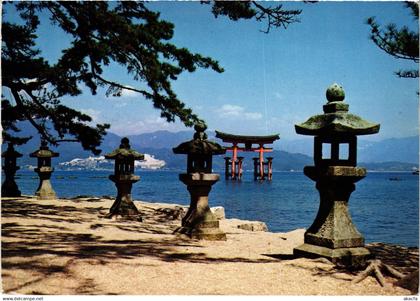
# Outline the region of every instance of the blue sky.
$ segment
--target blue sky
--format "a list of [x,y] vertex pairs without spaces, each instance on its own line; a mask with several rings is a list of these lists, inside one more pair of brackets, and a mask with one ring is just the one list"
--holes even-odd
[[[232,133],[263,135],[278,132],[283,139],[299,139],[294,130],[294,124],[302,122],[311,116],[322,112],[322,105],[326,102],[325,89],[335,81],[344,87],[351,112],[371,121],[381,123],[381,132],[370,138],[375,140],[394,137],[418,135],[418,81],[414,79],[399,79],[393,74],[396,70],[415,67],[414,63],[396,59],[383,52],[369,40],[369,26],[364,23],[368,17],[375,16],[381,24],[394,23],[416,29],[418,25],[402,2],[322,2],[314,4],[305,4],[301,2],[282,2],[286,9],[302,9],[301,22],[292,24],[286,29],[272,29],[268,35],[259,30],[265,28],[265,23],[245,20],[235,22],[223,17],[216,18],[211,14],[209,5],[202,5],[198,2],[148,2],[149,9],[161,11],[161,18],[175,23],[175,32],[173,43],[218,60],[225,72],[220,74],[210,70],[199,70],[193,73],[184,73],[172,86],[182,100],[207,122],[209,128]],[[103,92],[93,97],[87,90],[84,94],[76,98],[65,99],[65,104],[90,114],[96,122],[111,122],[111,131],[121,135],[126,135],[163,130],[177,131],[186,129],[180,122],[168,124],[159,117],[159,111],[153,109],[152,104],[135,93],[128,92],[119,98],[106,98]],[[40,29],[39,45],[45,56],[53,62],[69,40],[47,22]],[[128,77],[124,69],[113,66],[105,72],[108,78],[133,86],[140,85]]]

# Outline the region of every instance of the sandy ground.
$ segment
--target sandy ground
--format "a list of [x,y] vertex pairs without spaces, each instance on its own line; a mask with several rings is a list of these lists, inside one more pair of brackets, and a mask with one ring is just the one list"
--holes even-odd
[[[372,276],[356,284],[351,282],[357,275],[336,268],[328,261],[292,257],[293,248],[303,243],[304,228],[287,233],[254,232],[238,229],[239,220],[221,220],[221,229],[227,233],[227,241],[201,241],[182,238],[171,233],[180,225],[180,220],[175,220],[156,209],[173,207],[173,205],[135,202],[144,215],[144,222],[117,221],[101,218],[111,206],[112,200],[93,198],[42,201],[29,197],[2,199],[2,236],[1,240],[2,262],[2,292],[7,294],[78,295],[272,295],[410,295],[410,291],[395,285],[395,278],[386,277],[387,286],[382,288]],[[377,257],[405,273],[418,268],[418,249],[408,249],[390,245],[373,244],[368,246]]]

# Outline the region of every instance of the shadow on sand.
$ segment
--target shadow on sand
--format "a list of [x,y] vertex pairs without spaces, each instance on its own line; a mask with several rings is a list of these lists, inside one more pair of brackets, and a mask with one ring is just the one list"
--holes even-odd
[[[93,265],[105,265],[119,259],[130,259],[142,257],[148,257],[168,262],[184,262],[209,264],[231,262],[257,263],[278,262],[276,258],[259,259],[214,257],[210,257],[199,249],[203,247],[199,241],[181,238],[174,235],[170,235],[179,224],[179,220],[168,219],[152,208],[141,210],[144,217],[145,222],[121,222],[98,218],[98,215],[106,213],[108,209],[103,207],[98,208],[78,207],[65,204],[49,205],[30,201],[9,199],[1,203],[3,218],[13,218],[6,222],[2,222],[2,265],[3,284],[10,277],[9,272],[15,270],[31,271],[35,276],[25,282],[12,285],[4,287],[6,293],[18,291],[47,277],[55,277],[60,274],[71,278],[70,265],[79,260],[86,261]],[[95,234],[96,230],[114,229],[136,233],[159,234],[154,236],[149,235],[142,239],[106,239],[100,235]],[[75,290],[75,294],[109,294],[109,292],[99,290],[94,284],[94,279],[78,279],[79,286]],[[85,233],[78,233],[72,229],[74,224],[87,224]],[[9,222],[15,218],[28,219],[29,223]],[[31,294],[43,294],[43,291],[32,291]],[[55,259],[47,262],[46,257]],[[32,223],[33,219],[40,223]],[[186,252],[187,248],[192,251]]]

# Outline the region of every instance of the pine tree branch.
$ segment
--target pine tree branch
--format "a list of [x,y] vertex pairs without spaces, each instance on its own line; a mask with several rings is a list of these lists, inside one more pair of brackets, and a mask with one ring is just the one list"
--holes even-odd
[[394,24],[389,24],[386,31],[380,28],[379,24],[375,22],[375,17],[369,17],[366,22],[371,28],[371,33],[370,37],[373,42],[381,49],[390,55],[394,56],[396,58],[408,60],[412,60],[417,63],[419,62],[418,43],[418,33],[410,32],[405,26],[402,30],[397,30]]
[[299,10],[282,10],[282,5],[278,5],[277,7],[265,7],[257,2],[252,0],[252,4],[260,11],[255,15],[256,21],[261,21],[266,18],[268,19],[267,25],[267,29],[261,32],[268,33],[272,26],[277,27],[283,27],[285,30],[289,24],[300,22],[300,20],[295,17],[303,11]]
[[[394,56],[396,58],[408,60],[412,60],[417,63],[419,62],[419,58],[397,52],[399,50],[393,50],[393,45],[391,42],[378,32],[374,36],[372,33],[372,39],[378,47],[390,55]],[[381,43],[379,43],[377,39],[379,39]]]
[[57,145],[56,141],[49,134],[45,129],[44,127],[35,122],[33,118],[28,112],[25,107],[18,93],[14,88],[15,87],[9,87],[14,98],[17,106],[21,111],[26,118],[37,130],[42,137],[43,138],[50,143],[54,145]]
[[93,77],[100,81],[104,83],[118,88],[132,91],[137,92],[143,95],[147,98],[153,98],[153,95],[147,92],[148,91],[141,90],[131,87],[125,85],[112,81],[106,79],[102,77],[95,72],[93,72]]
[[75,139],[54,139],[54,140],[57,144],[63,142],[80,142],[79,140]]

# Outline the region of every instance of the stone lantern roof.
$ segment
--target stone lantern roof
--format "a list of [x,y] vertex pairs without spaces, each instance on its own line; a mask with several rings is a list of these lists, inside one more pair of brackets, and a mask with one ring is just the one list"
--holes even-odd
[[194,127],[195,131],[193,139],[189,141],[183,143],[172,149],[175,154],[200,155],[217,155],[226,153],[226,149],[217,143],[207,140],[207,135],[204,131],[208,128],[205,124],[201,123],[197,123]]
[[15,158],[22,157],[22,154],[18,152],[14,149],[14,147],[12,143],[9,143],[8,146],[7,150],[2,153],[2,157]]
[[46,141],[43,140],[42,139],[40,148],[34,152],[30,154],[30,157],[43,158],[59,157],[59,153],[54,152],[49,149]]
[[115,160],[117,158],[132,158],[135,160],[144,160],[144,155],[130,148],[129,139],[125,137],[121,139],[121,143],[119,147],[110,153],[105,155],[106,160],[107,159],[111,159]]
[[379,131],[380,125],[369,122],[356,115],[348,113],[349,105],[344,102],[345,94],[342,87],[335,83],[328,88],[326,92],[327,102],[323,107],[324,114],[313,116],[303,123],[295,125],[295,129],[298,134],[315,136],[322,135],[348,134],[353,135],[365,135],[374,134]]

